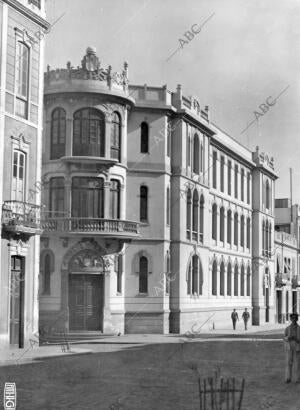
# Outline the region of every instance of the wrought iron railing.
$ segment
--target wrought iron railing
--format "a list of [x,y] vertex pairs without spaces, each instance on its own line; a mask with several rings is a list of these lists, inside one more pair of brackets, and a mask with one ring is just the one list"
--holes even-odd
[[139,224],[135,222],[121,220],[98,218],[76,217],[48,217],[42,220],[41,225],[43,230],[47,232],[77,232],[79,233],[84,232],[88,233],[89,232],[114,234],[120,233],[125,234],[132,234],[139,235]]
[[5,201],[2,207],[2,224],[7,227],[17,230],[17,227],[26,227],[38,229],[40,228],[40,221],[41,207],[37,205],[20,201],[11,200],[13,201]]

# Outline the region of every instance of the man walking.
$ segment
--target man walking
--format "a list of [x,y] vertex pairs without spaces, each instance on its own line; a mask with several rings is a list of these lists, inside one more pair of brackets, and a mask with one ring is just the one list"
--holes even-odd
[[245,308],[245,310],[242,315],[242,318],[244,322],[245,330],[247,330],[247,323],[250,317],[250,315],[248,311],[247,312],[247,308]]
[[233,309],[233,312],[231,313],[231,317],[233,325],[233,329],[236,330],[236,324],[237,320],[239,320],[238,316],[238,312],[237,314],[236,309]]
[[298,319],[298,313],[293,313],[290,315],[291,325],[286,328],[284,334],[285,353],[286,357],[285,376],[285,382],[290,383],[292,379],[297,383],[300,383],[300,327],[297,323]]

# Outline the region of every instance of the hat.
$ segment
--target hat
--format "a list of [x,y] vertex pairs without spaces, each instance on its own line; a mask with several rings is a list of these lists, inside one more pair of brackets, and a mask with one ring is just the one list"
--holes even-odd
[[291,314],[290,315],[290,319],[296,318],[298,321],[298,314],[297,313],[293,313]]

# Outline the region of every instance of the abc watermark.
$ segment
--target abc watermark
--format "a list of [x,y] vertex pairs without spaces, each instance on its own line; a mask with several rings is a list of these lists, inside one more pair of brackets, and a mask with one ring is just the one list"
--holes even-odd
[[16,408],[16,399],[17,395],[16,390],[16,384],[14,383],[5,383],[4,392],[4,409],[7,410],[15,410]]

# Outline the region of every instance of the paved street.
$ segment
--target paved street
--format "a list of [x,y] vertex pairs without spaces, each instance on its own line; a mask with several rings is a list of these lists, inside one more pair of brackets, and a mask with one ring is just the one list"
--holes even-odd
[[36,409],[90,409],[105,410],[117,408],[111,405],[119,403],[119,409],[128,410],[173,409],[186,410],[199,409],[199,403],[196,368],[202,377],[235,377],[238,385],[243,377],[246,381],[243,409],[256,410],[262,409],[291,410],[300,408],[300,386],[295,384],[287,385],[283,383],[283,372],[284,360],[281,329],[250,334],[240,332],[234,337],[230,334],[212,334],[200,335],[195,339],[188,340],[175,336],[154,336],[140,335],[135,337],[137,344],[132,343],[133,336],[129,336],[127,345],[124,339],[115,338],[115,343],[93,343],[76,345],[76,348],[90,349],[94,353],[78,356],[65,356],[59,359],[55,358],[42,360],[38,362],[0,368],[1,385],[7,382],[15,382],[17,387],[18,408],[23,410]]

